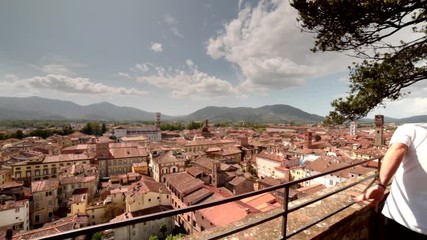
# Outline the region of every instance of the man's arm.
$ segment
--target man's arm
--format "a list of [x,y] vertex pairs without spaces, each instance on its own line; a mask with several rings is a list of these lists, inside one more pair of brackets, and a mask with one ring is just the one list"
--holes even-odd
[[382,184],[386,186],[394,175],[402,160],[406,153],[408,146],[402,143],[395,143],[390,146],[390,147],[383,158],[382,162],[381,163],[381,167],[378,180],[380,184]]
[[388,185],[395,173],[407,151],[407,145],[400,143],[393,143],[390,147],[383,158],[381,163],[381,167],[379,175],[378,184],[373,185],[372,187],[368,188],[366,192],[354,198],[354,201],[359,202],[366,200],[371,201],[370,205],[375,206],[384,199],[385,187],[383,187]]

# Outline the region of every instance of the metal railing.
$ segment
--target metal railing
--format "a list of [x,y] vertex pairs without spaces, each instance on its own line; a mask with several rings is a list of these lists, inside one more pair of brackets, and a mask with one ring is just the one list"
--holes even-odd
[[329,171],[293,181],[255,191],[234,196],[212,202],[197,204],[184,208],[167,211],[126,219],[119,222],[107,223],[90,226],[72,230],[60,233],[39,238],[45,240],[50,240],[72,238],[79,237],[77,236],[91,235],[97,232],[117,228],[164,218],[211,207],[235,201],[284,188],[284,199],[283,210],[266,218],[263,218],[253,222],[241,225],[223,232],[214,234],[204,239],[218,239],[244,230],[279,217],[283,217],[282,226],[282,235],[281,239],[287,239],[345,209],[354,204],[353,202],[333,212],[328,214],[322,218],[298,229],[287,235],[287,228],[288,214],[306,206],[314,203],[352,187],[361,183],[375,178],[377,174],[371,175],[351,184],[348,184],[324,195],[310,200],[296,206],[289,208],[288,194],[291,186],[320,177],[344,170],[376,160],[378,160],[379,164],[378,170],[379,170],[381,157],[365,160]]

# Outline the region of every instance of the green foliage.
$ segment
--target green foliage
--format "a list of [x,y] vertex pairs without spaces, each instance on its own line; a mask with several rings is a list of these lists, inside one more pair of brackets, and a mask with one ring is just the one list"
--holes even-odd
[[169,234],[166,238],[166,240],[177,240],[182,238],[183,236],[184,238],[184,234],[180,233],[176,235]]
[[181,123],[161,123],[160,128],[163,131],[180,131],[185,129],[184,125]]
[[85,127],[81,130],[81,132],[89,135],[102,136],[104,132],[103,132],[106,128],[104,123],[103,125],[105,128],[104,130],[99,123],[95,122],[88,122]]
[[19,139],[23,139],[25,136],[22,130],[17,130],[15,134],[15,137]]
[[102,238],[102,233],[98,232],[97,232],[93,234],[91,240],[101,240]]
[[149,240],[159,240],[158,236],[156,235],[151,235],[149,238]]
[[196,122],[192,121],[187,125],[187,129],[192,130],[201,128],[203,125],[204,124],[200,122]]
[[249,163],[246,167],[246,171],[250,173],[251,173],[251,174],[254,178],[258,178],[257,171],[257,169],[253,166],[250,164]]
[[[354,63],[350,69],[350,92],[346,98],[339,98],[330,103],[335,109],[326,117],[325,124],[340,124],[348,120],[356,120],[366,116],[370,111],[379,106],[384,106],[386,101],[394,101],[406,96],[410,92],[404,92],[405,88],[417,82],[427,79],[427,69],[425,62],[427,55],[427,5],[424,1],[414,0],[392,1],[358,1],[292,0],[291,5],[299,11],[298,19],[301,23],[303,30],[317,34],[313,51],[344,51],[349,50],[353,51],[356,57],[363,59],[362,63]],[[390,43],[389,37],[393,37],[404,29],[412,29],[414,39],[410,42]]]
[[101,130],[102,134],[106,133],[108,129],[107,128],[105,123],[102,123]]

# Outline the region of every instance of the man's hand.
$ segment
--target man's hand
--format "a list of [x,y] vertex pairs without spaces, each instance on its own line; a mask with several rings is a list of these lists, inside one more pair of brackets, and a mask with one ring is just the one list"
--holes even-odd
[[367,189],[365,193],[361,194],[353,199],[356,202],[361,202],[366,201],[370,202],[369,206],[375,207],[380,202],[384,199],[384,194],[385,190],[382,186],[376,185],[373,186]]

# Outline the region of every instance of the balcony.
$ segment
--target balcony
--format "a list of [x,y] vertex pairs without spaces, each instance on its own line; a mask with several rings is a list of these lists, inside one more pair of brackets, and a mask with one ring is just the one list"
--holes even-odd
[[[381,232],[382,220],[376,209],[368,207],[365,203],[353,203],[352,197],[366,190],[376,177],[377,170],[364,175],[353,178],[335,186],[323,190],[307,197],[291,202],[285,201],[283,209],[276,209],[268,212],[251,215],[243,220],[224,227],[218,227],[183,237],[184,240],[215,239],[320,239],[381,239]],[[110,229],[128,227],[132,225],[194,211],[238,200],[259,194],[283,189],[287,197],[290,186],[302,182],[367,163],[377,159],[370,159],[331,171],[315,175],[302,179],[267,188],[254,192],[243,194],[214,202],[194,205],[186,208],[179,209],[127,219],[119,222],[100,224],[44,237],[39,239],[57,239],[74,238],[79,236],[90,235],[94,233]],[[128,239],[130,236],[114,236],[114,239]]]

